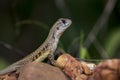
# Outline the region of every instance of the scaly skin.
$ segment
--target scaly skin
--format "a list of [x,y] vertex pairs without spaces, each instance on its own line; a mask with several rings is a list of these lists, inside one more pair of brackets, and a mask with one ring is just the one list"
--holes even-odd
[[54,64],[53,54],[55,51],[57,47],[59,40],[59,39],[64,31],[71,25],[72,21],[68,19],[62,18],[61,18],[57,20],[50,30],[50,31],[47,38],[46,39],[41,46],[29,55],[13,64],[4,69],[0,71],[0,75],[1,75],[12,72],[17,70],[21,67],[25,65],[27,63],[32,61],[36,61],[40,62],[42,61],[49,56],[49,60],[50,59],[52,64]]

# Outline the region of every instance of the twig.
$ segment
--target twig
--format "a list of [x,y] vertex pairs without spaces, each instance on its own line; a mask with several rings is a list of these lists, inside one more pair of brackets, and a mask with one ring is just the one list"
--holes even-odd
[[93,27],[93,28],[89,34],[86,40],[85,41],[84,45],[86,48],[90,48],[89,47],[93,41],[94,41],[96,36],[100,30],[104,27],[109,19],[109,17],[112,12],[117,1],[118,0],[108,0],[108,1],[104,9],[102,14],[99,18],[96,23]]
[[70,14],[68,13],[70,13],[68,8],[65,2],[65,0],[55,0],[56,7],[61,11],[62,15],[69,17],[70,17]]
[[93,43],[96,48],[102,57],[102,58],[106,58],[105,59],[110,57],[108,56],[107,53],[102,46],[102,44],[101,46],[99,42],[96,38],[95,36],[95,39]]
[[23,54],[25,53],[20,50],[16,48],[9,44],[2,41],[0,41],[0,45],[1,45],[8,49],[17,53],[21,56],[26,56]]

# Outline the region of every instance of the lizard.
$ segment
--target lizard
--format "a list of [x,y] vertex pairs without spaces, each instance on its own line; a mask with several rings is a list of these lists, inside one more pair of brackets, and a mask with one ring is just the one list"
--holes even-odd
[[54,53],[56,49],[60,38],[64,31],[71,25],[72,21],[69,19],[65,18],[61,18],[59,19],[55,22],[50,30],[48,35],[46,39],[42,44],[43,45],[41,45],[34,51],[27,56],[20,60],[12,64],[6,68],[0,71],[0,75],[1,75],[15,71],[16,71],[26,64],[26,63],[34,61],[41,62],[46,58],[48,57],[51,63],[54,64],[55,64],[54,55]]

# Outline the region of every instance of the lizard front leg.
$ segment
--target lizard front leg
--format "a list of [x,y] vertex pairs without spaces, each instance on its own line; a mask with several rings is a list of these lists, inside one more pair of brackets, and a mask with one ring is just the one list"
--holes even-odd
[[49,53],[48,58],[50,61],[52,65],[56,65],[56,61],[54,59],[54,54],[50,54]]

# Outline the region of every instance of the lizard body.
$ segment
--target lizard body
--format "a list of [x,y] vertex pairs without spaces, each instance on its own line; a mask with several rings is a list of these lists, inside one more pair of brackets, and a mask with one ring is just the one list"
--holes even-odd
[[[41,46],[33,52],[24,58],[11,65],[4,69],[0,71],[0,75],[15,71],[26,64],[27,63],[33,61],[37,61],[41,62],[42,61],[50,55],[54,55],[53,54],[55,51],[57,47],[59,40],[60,37],[65,30],[71,25],[72,21],[68,19],[62,18],[61,18],[57,20],[50,30],[48,36]],[[51,63],[55,63],[53,62],[51,61]],[[50,59],[53,60],[55,59]]]

